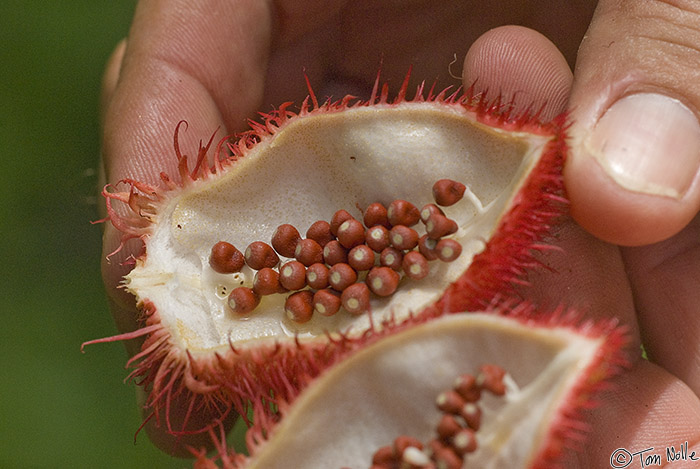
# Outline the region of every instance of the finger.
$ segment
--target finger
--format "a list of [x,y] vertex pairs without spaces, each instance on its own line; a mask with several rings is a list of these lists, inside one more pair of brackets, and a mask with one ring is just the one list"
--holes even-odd
[[625,245],[639,245],[660,241],[680,231],[700,209],[700,126],[697,119],[700,105],[700,6],[695,2],[625,1],[602,0],[599,4],[579,53],[570,103],[573,121],[571,129],[572,147],[565,171],[566,184],[572,203],[572,215],[590,232],[608,241]]
[[[115,71],[118,58],[111,60],[105,75],[104,126],[102,148],[106,181],[113,183],[126,177],[157,185],[160,171],[177,176],[173,145],[173,132],[179,120],[186,119],[189,123],[188,131],[179,136],[183,153],[196,152],[199,139],[206,138],[219,126],[222,137],[230,131],[240,130],[258,106],[262,95],[271,31],[271,15],[269,3],[256,0],[210,0],[197,2],[153,0],[143,0],[138,4],[118,75]],[[130,255],[139,253],[140,244],[133,240],[118,254],[103,262],[103,276],[117,325],[126,329],[135,329],[137,315],[133,297],[117,286],[130,267],[122,262]],[[153,426],[151,421],[147,427],[151,440],[165,451],[181,454],[187,444],[201,444],[202,438],[197,436],[177,438],[168,435],[166,425]],[[103,243],[105,256],[119,246],[121,235],[111,226],[106,226]],[[173,406],[170,415],[176,420],[184,410]],[[132,351],[138,344],[129,344]]]
[[529,284],[518,289],[522,297],[538,305],[540,310],[553,311],[562,306],[572,310],[579,314],[582,320],[607,320],[613,318],[626,328],[630,342],[629,349],[638,352],[640,344],[639,331],[632,292],[618,247],[601,241],[585,231],[568,216],[555,224],[548,242],[560,249],[541,252],[536,258],[547,268],[536,269],[529,273],[527,279]]
[[[270,35],[271,14],[267,3],[253,0],[210,0],[200,2],[145,0],[138,5],[120,69],[119,78],[112,92],[105,92],[104,129],[102,149],[107,182],[113,183],[126,177],[154,184],[162,171],[176,177],[176,161],[173,149],[173,132],[179,120],[186,119],[190,125],[179,138],[184,153],[196,152],[198,140],[208,137],[217,127],[221,127],[220,135],[242,128],[246,118],[254,112],[261,96]],[[135,251],[125,249],[105,264],[103,270],[108,290],[121,302],[129,300],[114,288],[128,268],[120,264]],[[105,256],[119,246],[120,234],[110,226],[106,228],[104,242]],[[104,88],[111,88],[113,69],[108,67]],[[138,249],[138,243],[133,243],[128,247]]]
[[464,60],[463,81],[465,88],[475,84],[475,91],[487,93],[487,97],[493,99],[500,96],[504,103],[515,103],[514,112],[522,112],[529,109],[536,111],[542,108],[541,120],[549,120],[564,110],[572,80],[572,74],[564,57],[552,42],[536,31],[518,26],[504,26],[489,31],[476,40],[469,50]]
[[[700,452],[700,400],[683,383],[660,368],[644,360],[640,360],[630,371],[621,375],[613,381],[611,390],[601,393],[598,400],[600,405],[588,414],[586,421],[590,424],[591,431],[582,450],[569,452],[566,467],[577,468],[589,468],[658,467],[667,462],[665,449],[673,447],[677,453],[687,441],[689,456],[693,450],[697,456]],[[667,467],[696,467],[697,463],[688,460],[672,463]],[[647,461],[647,465],[641,464],[639,452],[644,456],[660,455],[660,462]],[[611,462],[613,454],[616,458]]]
[[700,305],[700,216],[697,216],[686,229],[668,240],[645,247],[629,248],[623,251],[626,265],[631,279],[644,343],[651,359],[682,380],[700,397]]
[[122,39],[116,46],[107,62],[103,76],[101,89],[100,106],[100,115],[101,121],[104,121],[104,113],[112,99],[112,96],[116,88],[120,73],[124,55],[126,48],[126,39]]

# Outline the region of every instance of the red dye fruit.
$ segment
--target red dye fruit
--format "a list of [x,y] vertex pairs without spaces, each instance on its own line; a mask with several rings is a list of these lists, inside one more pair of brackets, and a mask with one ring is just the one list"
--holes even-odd
[[[294,111],[291,105],[264,115],[239,140],[203,145],[189,157],[179,148],[184,126],[176,127],[174,142],[177,172],[163,175],[158,183],[125,180],[104,188],[107,217],[123,235],[122,242],[137,238],[139,255],[122,283],[141,311],[139,330],[95,342],[143,338],[142,351],[129,362],[134,380],[146,388],[145,410],[175,437],[198,431],[217,435],[218,462],[261,467],[312,467],[312,461],[323,461],[323,467],[364,467],[376,448],[394,439],[395,418],[409,418],[409,413],[395,411],[405,405],[415,411],[402,428],[424,428],[435,409],[419,397],[440,393],[434,370],[454,377],[464,373],[465,360],[494,363],[523,374],[512,377],[523,388],[543,378],[542,392],[515,394],[510,413],[494,409],[494,429],[510,436],[499,442],[505,453],[525,455],[508,461],[511,467],[550,462],[571,431],[560,427],[584,403],[603,377],[615,369],[619,345],[608,327],[554,327],[556,316],[548,315],[539,323],[528,318],[515,322],[520,334],[506,335],[500,325],[514,320],[497,313],[473,313],[498,299],[519,301],[516,292],[564,206],[561,172],[566,152],[567,121],[562,117],[546,124],[473,95],[420,88],[413,94],[405,83],[394,100],[380,83],[365,103],[349,98],[319,103],[313,94]],[[219,276],[210,265],[211,249],[220,239],[242,247],[270,241],[280,224],[304,227],[329,217],[331,234],[350,218],[344,208],[367,207],[378,201],[403,200],[422,208],[431,202],[434,181],[454,177],[468,188],[470,203],[456,203],[445,212],[464,226],[453,235],[463,254],[420,281],[400,282],[394,294],[379,298],[362,281],[342,292],[364,304],[366,313],[355,315],[342,308],[331,318],[317,314],[301,324],[285,318],[284,296],[268,295],[249,313],[242,316],[231,310],[250,311],[234,297],[232,309],[227,293],[240,288],[251,298],[256,270],[278,267],[276,257],[251,253],[240,273]],[[233,412],[252,410],[256,414],[249,435],[251,458],[230,454],[217,426]],[[355,442],[358,434],[377,445],[359,445],[360,451],[338,451],[338,445]],[[390,409],[368,403],[369,394],[398,405]],[[507,433],[523,417],[534,431]],[[395,224],[410,225],[417,218],[392,212]],[[198,421],[201,408],[219,412],[211,421]],[[476,449],[474,468],[490,464]],[[363,235],[345,243],[348,249],[366,241]],[[549,351],[560,351],[569,361],[554,361]],[[488,337],[489,348],[473,344]],[[397,400],[398,390],[408,398],[404,404]],[[361,360],[371,348],[372,362]],[[173,424],[175,416],[183,416],[185,423]],[[352,375],[364,391],[357,394]],[[421,376],[420,383],[411,382],[410,376]],[[463,322],[478,329],[466,332]],[[293,441],[300,433],[312,437]],[[358,293],[364,287],[368,303]],[[338,460],[349,453],[352,460]]]
[[219,241],[212,247],[209,259],[209,263],[213,270],[220,273],[235,273],[240,271],[245,264],[245,259],[241,252],[231,244],[223,241]]

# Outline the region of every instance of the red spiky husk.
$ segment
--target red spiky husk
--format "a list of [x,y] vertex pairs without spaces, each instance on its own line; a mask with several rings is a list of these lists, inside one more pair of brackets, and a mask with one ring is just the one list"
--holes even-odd
[[[149,396],[146,404],[153,416],[165,415],[166,429],[174,435],[213,431],[232,409],[244,417],[252,404],[256,422],[271,422],[280,417],[273,408],[294,398],[307,381],[355,350],[387,333],[376,331],[397,330],[449,313],[482,309],[498,298],[509,297],[514,284],[526,282],[526,271],[538,264],[532,253],[547,248],[541,242],[565,205],[561,173],[566,151],[566,116],[561,116],[548,123],[538,122],[538,116],[527,112],[516,115],[511,113],[512,106],[504,105],[498,100],[490,103],[470,89],[463,92],[446,89],[437,93],[421,84],[412,99],[407,99],[408,75],[395,98],[391,99],[386,84],[380,87],[378,78],[369,100],[360,101],[349,95],[338,101],[318,102],[312,90],[297,112],[289,110],[291,103],[285,103],[275,110],[250,123],[251,129],[238,136],[235,142],[224,137],[212,152],[213,135],[206,145],[201,143],[193,166],[179,148],[178,137],[182,122],[177,125],[174,137],[175,155],[178,161],[178,174],[173,177],[162,173],[159,187],[128,179],[118,182],[127,186],[127,190],[119,192],[114,185],[107,185],[103,191],[107,208],[107,218],[122,234],[121,250],[128,239],[147,239],[152,232],[155,215],[174,194],[196,182],[207,180],[226,170],[252,148],[282,130],[291,120],[322,113],[338,113],[355,107],[391,106],[406,102],[432,102],[461,108],[473,114],[477,121],[498,128],[553,136],[536,170],[530,174],[521,192],[483,252],[476,256],[467,272],[448,288],[442,298],[431,307],[399,324],[391,320],[369,330],[361,337],[351,338],[340,332],[328,334],[326,340],[315,343],[297,341],[288,345],[266,343],[254,348],[237,348],[233,344],[223,353],[194,354],[175,346],[168,331],[161,325],[158,313],[152,304],[144,302],[138,305],[143,313],[142,328],[133,332],[83,344],[130,339],[139,336],[147,336],[141,351],[126,364],[133,369],[128,378],[148,389]],[[170,403],[174,398],[184,396],[190,402],[188,415],[204,407],[215,410],[218,416],[208,425],[198,429],[189,429],[187,419],[180,428],[173,428],[168,417]],[[126,207],[126,212],[114,206],[115,201]]]
[[[566,466],[561,459],[565,449],[581,450],[580,446],[591,429],[584,421],[583,412],[598,406],[597,395],[610,388],[609,380],[630,365],[624,354],[624,348],[628,342],[627,329],[615,319],[601,321],[583,320],[577,312],[561,307],[547,315],[537,311],[530,303],[520,303],[515,306],[503,304],[489,306],[484,312],[498,316],[506,316],[526,326],[568,330],[586,338],[604,338],[603,343],[585,369],[580,371],[578,379],[563,399],[564,404],[558,408],[553,416],[543,443],[533,458],[532,467],[544,469],[560,469]],[[350,347],[341,351],[337,350],[331,360],[324,364],[322,372],[307,370],[296,376],[298,386],[284,397],[280,395],[272,398],[265,402],[258,401],[253,408],[254,417],[253,424],[246,433],[246,449],[250,457],[245,457],[232,448],[227,448],[223,433],[223,426],[219,426],[222,433],[218,436],[213,428],[209,430],[214,443],[215,453],[211,459],[206,458],[204,449],[190,449],[198,458],[199,467],[210,467],[201,464],[209,464],[226,469],[243,469],[265,443],[274,437],[276,424],[287,414],[300,394],[326,371],[350,356],[354,352]],[[366,347],[382,339],[428,322],[433,318],[427,315],[420,315],[409,320],[367,336],[367,340],[361,346]]]

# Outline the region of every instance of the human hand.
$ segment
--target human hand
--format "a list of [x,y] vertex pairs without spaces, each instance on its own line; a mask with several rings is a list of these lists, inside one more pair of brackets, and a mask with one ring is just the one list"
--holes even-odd
[[[453,84],[448,72],[453,53],[461,53],[483,32],[502,23],[524,23],[548,34],[567,55],[570,61],[588,22],[591,5],[557,7],[557,2],[490,2],[488,12],[468,2],[456,7],[452,2],[436,8],[434,2],[390,3],[375,8],[374,2],[278,2],[209,0],[200,2],[143,1],[139,4],[127,45],[117,49],[105,74],[103,151],[106,180],[113,183],[125,177],[155,183],[161,171],[176,174],[171,145],[173,128],[183,118],[191,125],[181,136],[181,148],[196,148],[196,141],[220,127],[220,136],[245,129],[245,119],[286,100],[300,101],[307,94],[302,74],[306,72],[318,95],[368,94],[382,59],[382,76],[396,88],[412,63],[415,78],[438,81],[438,87]],[[674,265],[656,270],[669,279],[663,285],[645,271],[644,264],[681,250],[690,250],[698,241],[671,240],[660,246],[621,251],[592,237],[572,223],[565,223],[557,234],[566,254],[549,254],[545,260],[559,270],[559,276],[533,275],[533,287],[525,293],[545,305],[572,304],[592,316],[616,316],[629,326],[635,345],[640,341],[638,324],[642,325],[646,346],[663,367],[675,371],[680,380],[648,362],[635,361],[632,370],[619,378],[616,393],[606,395],[606,410],[592,414],[595,424],[589,452],[578,454],[582,467],[601,467],[617,445],[629,448],[645,447],[673,436],[698,442],[699,402],[698,367],[687,364],[692,351],[697,354],[698,319],[691,316],[700,301],[689,282],[698,277],[698,263],[689,261],[683,276]],[[617,62],[613,53],[603,62],[596,62],[594,33],[606,38],[599,28],[616,18],[623,23],[625,11],[609,13],[603,9],[591,27],[572,90],[572,77],[564,58],[542,37],[522,28],[498,30],[476,43],[465,65],[464,82],[504,93],[526,104],[547,102],[544,115],[550,117],[564,109],[570,90],[575,119],[598,101],[592,85],[606,86],[591,80],[585,94],[578,75],[595,77],[595,67]],[[622,213],[637,205],[611,205],[622,192],[603,177],[581,177],[597,170],[591,159],[579,158],[575,144],[566,174],[573,212],[591,232],[607,237],[594,223],[605,220],[595,209],[617,206]],[[136,242],[104,264],[103,274],[120,330],[134,330],[136,314],[133,299],[115,287],[127,270],[119,262],[138,249]],[[149,427],[151,439],[170,453],[175,449],[174,441],[157,428]],[[688,334],[677,351],[667,352],[671,327],[682,325],[679,334]],[[118,234],[108,225],[105,234],[105,254],[118,246]],[[667,297],[663,305],[638,306],[643,297],[657,298],[661,284]],[[588,192],[601,195],[595,200],[583,198],[575,183],[581,178],[588,182]],[[619,218],[635,232],[659,225]],[[507,48],[487,55],[501,60],[495,63],[477,57],[497,44]],[[578,141],[585,141],[585,124],[571,128]],[[685,302],[685,308],[664,308],[671,302]],[[670,313],[680,316],[674,321],[663,321]],[[533,19],[532,11],[546,12]],[[673,364],[684,366],[679,375]],[[637,53],[624,49],[633,60]],[[518,73],[503,73],[505,66]],[[656,213],[666,215],[663,205]],[[616,226],[608,220],[603,226]]]

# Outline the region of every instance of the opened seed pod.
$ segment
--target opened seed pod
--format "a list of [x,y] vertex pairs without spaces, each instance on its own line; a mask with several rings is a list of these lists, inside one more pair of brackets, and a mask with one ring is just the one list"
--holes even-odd
[[582,440],[581,410],[590,407],[605,380],[625,365],[620,352],[626,338],[614,322],[580,324],[572,314],[534,315],[529,307],[521,306],[505,315],[495,311],[449,315],[406,328],[374,342],[316,378],[299,377],[310,382],[296,399],[276,402],[283,416],[281,421],[260,419],[248,432],[249,458],[228,450],[213,457],[226,467],[241,468],[386,468],[538,468],[561,467],[563,450]]
[[[562,206],[561,170],[565,151],[564,118],[544,125],[528,115],[514,116],[497,103],[489,103],[471,93],[434,93],[419,87],[414,99],[406,99],[408,78],[393,100],[386,89],[376,86],[369,101],[356,102],[351,98],[319,104],[312,92],[296,114],[285,106],[267,115],[234,143],[224,141],[213,151],[212,140],[192,161],[183,155],[174,135],[180,175],[164,176],[160,187],[129,180],[104,189],[110,221],[123,233],[123,239],[141,238],[145,247],[123,284],[135,296],[145,318],[143,329],[96,342],[147,336],[140,354],[131,359],[132,376],[149,387],[148,404],[156,414],[183,391],[193,399],[226,412],[232,407],[242,413],[248,402],[297,393],[299,374],[318,374],[341,353],[362,348],[370,337],[409,323],[456,312],[479,309],[508,294],[534,262],[532,256]],[[352,268],[347,254],[367,239],[364,219],[375,219],[402,235],[380,252],[363,249],[362,267]],[[372,255],[376,266],[392,267],[400,276],[390,294],[375,295],[364,282]],[[319,296],[306,282],[305,265],[322,263],[328,267],[328,285]],[[257,271],[265,269],[278,270],[280,283],[253,285]],[[417,243],[427,233],[421,210],[434,225],[438,213],[442,229],[430,229],[436,239]],[[225,252],[244,253],[244,265],[216,257]],[[302,244],[300,235],[321,220],[313,229],[315,241]],[[327,300],[340,297],[342,305],[330,307]],[[213,249],[223,241],[237,249]],[[441,187],[460,188],[443,195]],[[439,257],[438,244],[450,253]],[[237,265],[228,273],[221,265]],[[450,206],[436,206],[445,198]],[[315,293],[293,296],[301,290]],[[363,217],[369,206],[373,216]]]

